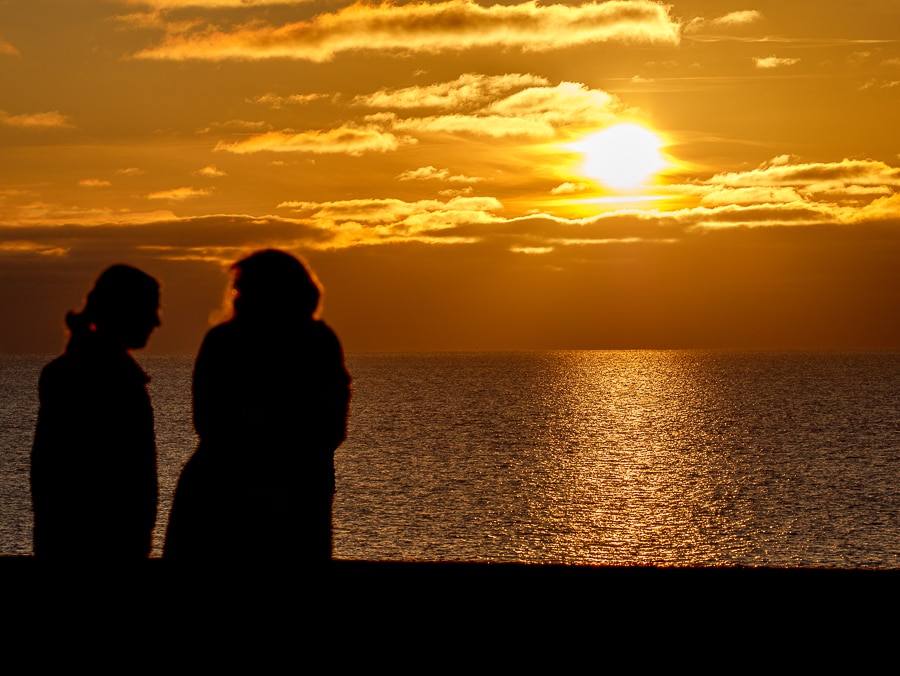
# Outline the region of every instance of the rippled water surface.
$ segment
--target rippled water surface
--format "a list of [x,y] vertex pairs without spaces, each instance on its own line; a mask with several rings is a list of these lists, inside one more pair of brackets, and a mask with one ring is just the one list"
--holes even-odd
[[[337,453],[338,492],[335,503],[335,555],[341,558],[569,562],[615,564],[677,564],[900,567],[900,353],[636,351],[512,353],[350,354],[347,362],[355,381],[349,439]],[[43,358],[0,357],[0,450],[4,454],[0,487],[0,553],[30,553],[30,516],[27,491],[27,457],[34,420],[34,386]],[[151,393],[156,411],[162,495],[160,535],[179,470],[196,443],[190,425],[190,357],[143,357],[141,361],[153,377]]]

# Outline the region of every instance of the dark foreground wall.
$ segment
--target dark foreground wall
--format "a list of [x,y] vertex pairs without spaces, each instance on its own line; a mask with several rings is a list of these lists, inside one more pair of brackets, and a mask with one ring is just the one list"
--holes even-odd
[[68,669],[80,664],[127,674],[151,666],[161,673],[208,673],[211,668],[224,673],[453,673],[712,672],[805,670],[848,658],[857,672],[893,656],[900,585],[900,571],[748,568],[675,568],[505,564],[336,561],[323,568],[277,567],[264,562],[175,567],[154,559],[130,568],[86,561],[70,566],[47,566],[29,557],[0,557],[5,622],[19,633],[4,633],[7,654],[25,640],[31,661],[64,659]]
[[53,587],[88,593],[130,588],[152,590],[162,598],[179,599],[182,595],[245,598],[275,594],[284,599],[338,599],[349,604],[379,603],[425,610],[439,605],[521,607],[545,604],[609,608],[615,602],[628,606],[697,603],[704,599],[718,603],[753,606],[764,602],[809,604],[821,601],[831,604],[857,602],[875,597],[887,603],[894,588],[900,589],[900,570],[781,568],[759,567],[611,567],[582,565],[491,563],[334,561],[325,566],[275,565],[262,559],[254,562],[222,560],[214,566],[176,565],[154,558],[134,567],[87,560],[65,565],[52,565],[27,557],[0,557],[0,574],[5,581],[16,581],[16,588]]

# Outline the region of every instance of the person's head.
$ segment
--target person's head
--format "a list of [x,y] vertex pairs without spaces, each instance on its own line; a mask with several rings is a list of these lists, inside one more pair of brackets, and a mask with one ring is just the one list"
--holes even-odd
[[317,317],[321,296],[321,287],[314,274],[295,256],[279,250],[269,249],[254,253],[231,266],[235,275],[233,287],[235,294],[233,304],[235,317],[262,318],[270,320],[291,320],[299,318],[305,319]]
[[151,276],[133,267],[119,264],[109,267],[98,277],[92,290],[88,293],[84,309],[79,313],[69,312],[65,320],[74,337],[92,333],[102,337],[108,342],[125,350],[144,347],[154,329],[160,325],[159,312],[159,283]]

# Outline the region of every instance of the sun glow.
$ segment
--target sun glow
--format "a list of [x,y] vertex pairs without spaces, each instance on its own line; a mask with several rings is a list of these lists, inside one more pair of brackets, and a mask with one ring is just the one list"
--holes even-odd
[[633,189],[644,185],[657,173],[667,165],[660,153],[663,142],[656,134],[641,126],[631,123],[625,123],[610,127],[569,145],[570,148],[583,154],[585,158],[581,170],[584,176],[601,182],[608,187],[622,190]]

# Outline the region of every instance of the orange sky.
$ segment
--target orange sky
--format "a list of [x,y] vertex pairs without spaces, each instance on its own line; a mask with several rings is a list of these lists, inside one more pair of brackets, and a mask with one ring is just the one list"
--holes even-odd
[[[326,287],[325,316],[349,350],[433,350],[639,348],[900,348],[900,4],[891,0],[613,2],[483,4],[464,0],[390,4],[256,0],[0,0],[0,351],[53,353],[63,346],[62,316],[79,306],[94,277],[110,263],[131,262],[163,281],[163,326],[150,342],[152,352],[194,352],[223,296],[227,264],[257,247],[288,248],[309,260]],[[627,121],[657,134],[664,168],[641,185],[619,187],[583,166],[587,160],[622,166],[641,159],[640,149],[603,150],[600,158],[582,155],[584,138]]]

